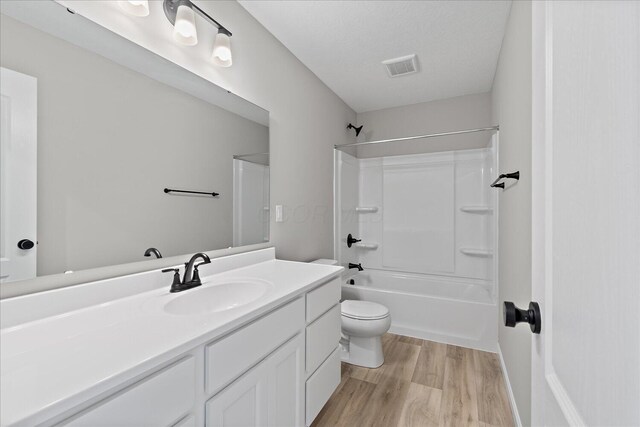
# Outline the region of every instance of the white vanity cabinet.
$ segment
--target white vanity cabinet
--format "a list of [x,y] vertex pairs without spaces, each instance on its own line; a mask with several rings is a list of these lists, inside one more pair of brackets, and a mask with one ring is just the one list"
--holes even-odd
[[141,379],[124,384],[96,403],[80,405],[70,414],[56,417],[44,425],[59,425],[79,427],[120,426],[201,426],[212,427],[241,426],[309,426],[340,382],[340,353],[338,348],[340,336],[340,281],[335,279],[318,286],[235,330],[210,342],[206,342],[142,375]]
[[304,332],[305,304],[304,298],[298,298],[293,301],[235,332],[205,346],[206,374],[205,388],[209,396],[214,394],[268,355],[296,334]]
[[207,402],[206,407],[206,427],[221,426],[299,426],[303,424],[304,412],[303,386],[304,382],[304,337],[301,332],[260,363]]
[[185,415],[191,411],[196,395],[194,386],[196,371],[195,357],[188,356],[152,374],[88,409],[77,414],[59,425],[76,427],[81,426],[103,427],[122,426],[163,425],[167,426],[184,421]]
[[306,294],[306,322],[306,377],[305,388],[306,426],[311,424],[340,382],[341,372],[341,362],[339,344],[341,333],[341,312],[339,302],[341,294],[340,278],[336,278]]
[[[215,396],[206,403],[206,423],[207,427],[220,426],[301,426],[304,422],[305,339],[304,335],[305,319],[305,298],[299,298],[292,302],[238,331],[206,347],[206,390]],[[226,384],[225,388],[218,392]]]
[[[208,350],[207,359],[214,367],[217,359],[225,373],[215,376],[215,368],[211,368],[212,375],[208,380],[208,389],[215,391],[228,378],[247,364],[248,359],[260,357],[265,348],[275,345],[296,330],[302,331],[240,378],[233,382],[207,402],[206,413],[206,427],[223,426],[293,426],[310,425],[340,382],[340,358],[339,345],[341,325],[339,301],[341,289],[339,280],[335,279],[312,290],[298,301],[291,303],[269,317],[232,335]],[[245,349],[247,353],[235,351],[231,349]]]

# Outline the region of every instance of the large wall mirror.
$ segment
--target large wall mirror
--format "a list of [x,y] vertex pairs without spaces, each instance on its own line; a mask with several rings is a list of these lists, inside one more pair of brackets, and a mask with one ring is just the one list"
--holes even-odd
[[164,257],[269,242],[269,113],[51,1],[20,2],[2,2],[0,64],[2,68],[1,121],[1,284],[43,276],[147,260],[145,250],[155,247]]

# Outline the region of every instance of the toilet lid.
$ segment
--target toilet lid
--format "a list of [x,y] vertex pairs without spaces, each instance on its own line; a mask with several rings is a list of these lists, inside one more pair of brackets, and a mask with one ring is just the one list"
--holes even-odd
[[389,314],[388,308],[383,305],[374,302],[354,300],[346,300],[341,303],[341,309],[342,315],[350,318],[372,320],[386,318]]

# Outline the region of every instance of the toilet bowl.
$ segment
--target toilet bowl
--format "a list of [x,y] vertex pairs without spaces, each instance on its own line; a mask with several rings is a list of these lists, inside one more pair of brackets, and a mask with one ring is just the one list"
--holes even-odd
[[382,335],[389,330],[391,323],[391,318],[388,308],[378,303],[354,300],[345,300],[341,304],[342,337],[341,341],[343,361],[355,365],[370,368],[376,368],[382,365],[384,361],[381,339]]
[[[376,368],[382,365],[384,361],[381,338],[389,329],[391,324],[391,317],[388,308],[381,304],[366,301],[354,300],[343,300],[341,304],[341,320],[342,338],[340,342],[342,350],[342,361],[355,365],[370,368]],[[337,265],[338,261],[329,259],[320,259],[313,262],[320,264]]]

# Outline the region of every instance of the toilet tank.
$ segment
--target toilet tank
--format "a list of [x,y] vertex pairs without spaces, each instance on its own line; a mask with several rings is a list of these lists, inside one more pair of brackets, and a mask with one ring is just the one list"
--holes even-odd
[[311,262],[312,263],[322,264],[329,265],[338,265],[338,261],[333,259],[318,259]]

